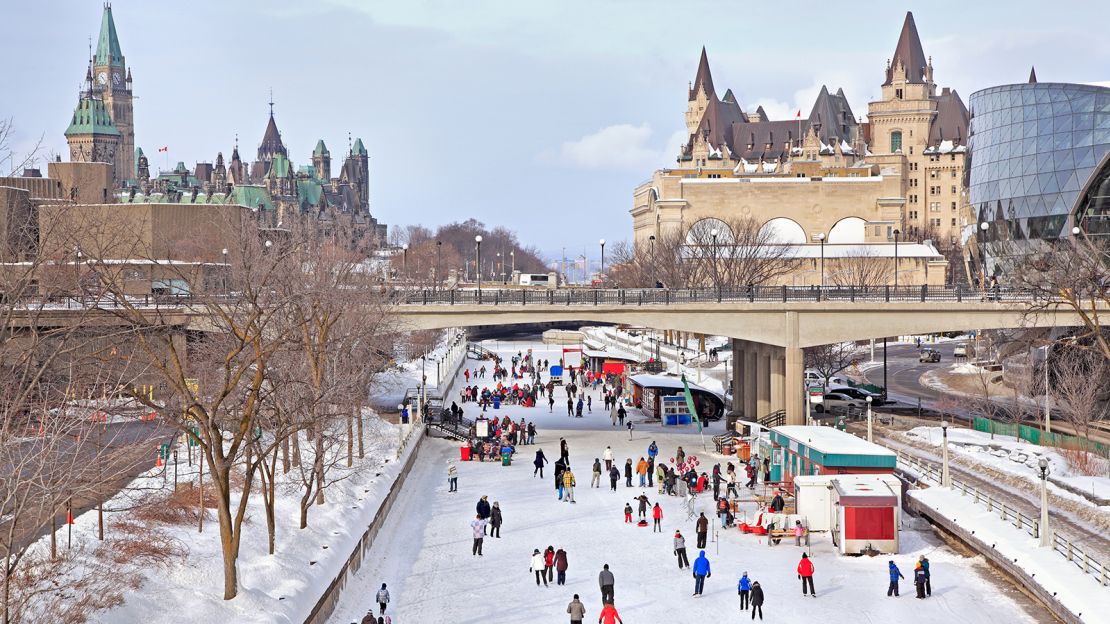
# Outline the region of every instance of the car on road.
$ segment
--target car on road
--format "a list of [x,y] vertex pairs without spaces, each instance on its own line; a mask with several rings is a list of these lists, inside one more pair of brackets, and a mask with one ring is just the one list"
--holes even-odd
[[961,344],[956,346],[953,353],[953,358],[966,358],[968,350],[966,345]]
[[859,388],[851,387],[830,388],[833,393],[845,395],[849,397],[866,403],[868,397],[870,397],[872,406],[876,407],[882,405],[883,401],[881,395],[875,394]]
[[924,363],[933,363],[940,362],[941,358],[941,355],[939,351],[935,349],[926,348],[921,350],[919,353],[919,362]]
[[822,402],[815,405],[814,410],[819,413],[823,413],[827,411],[840,410],[849,408],[862,409],[866,406],[866,400],[857,399],[842,393],[838,391],[825,394],[822,399]]

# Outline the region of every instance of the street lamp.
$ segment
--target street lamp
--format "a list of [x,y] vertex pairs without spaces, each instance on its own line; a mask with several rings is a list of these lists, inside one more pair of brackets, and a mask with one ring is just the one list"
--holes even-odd
[[511,264],[510,271],[510,276],[515,274],[515,250],[511,250],[510,253]]
[[599,276],[599,280],[604,279],[605,257],[604,253],[605,249],[605,239],[600,239],[599,243],[601,252],[601,268]]
[[826,237],[824,233],[817,233],[817,238],[820,244],[820,285],[823,290],[825,283],[824,258],[824,246]]
[[[982,249],[980,247],[979,252],[979,261],[978,259],[981,292],[985,293],[986,283],[984,260]],[[979,224],[979,227],[982,234],[983,242],[985,243],[986,236],[989,229],[989,223],[984,221]]]
[[481,288],[481,270],[480,253],[481,243],[484,238],[480,235],[476,235],[474,240],[476,244],[476,260],[477,290],[480,298]]
[[438,291],[439,279],[440,279],[439,270],[441,263],[441,248],[442,242],[438,240],[436,242],[436,265],[433,271],[433,276],[434,288]]
[[894,240],[894,286],[897,295],[899,262],[898,249],[900,231],[896,229],[893,230]]
[[720,285],[720,281],[717,276],[716,257],[717,241],[719,233],[718,229],[715,228],[710,231],[711,237],[711,259],[713,270],[713,278],[719,290]]
[[951,479],[949,463],[949,456],[947,430],[949,423],[946,419],[941,421],[942,433],[942,463],[941,486],[947,488],[951,488]]
[[1041,457],[1038,462],[1040,470],[1041,482],[1041,514],[1039,530],[1040,547],[1051,547],[1053,541],[1049,521],[1047,490],[1047,478],[1049,461],[1045,458]]
[[650,256],[652,279],[652,288],[655,288],[658,283],[656,279],[655,254],[654,255],[655,244],[656,238],[654,234],[649,237],[650,249]]
[[867,409],[867,438],[868,442],[873,442],[873,432],[872,409],[872,397],[867,395],[866,399]]
[[409,244],[402,245],[403,257],[403,267],[402,272],[404,276],[407,276],[407,253],[409,248]]
[[227,261],[228,253],[228,249],[224,247],[221,251],[222,255],[223,267],[223,289],[226,293],[228,283],[227,276],[229,271],[228,260]]

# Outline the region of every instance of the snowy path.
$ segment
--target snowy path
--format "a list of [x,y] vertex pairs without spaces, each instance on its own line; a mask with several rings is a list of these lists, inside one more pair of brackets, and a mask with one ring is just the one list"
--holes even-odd
[[[902,598],[886,598],[886,558],[837,557],[826,536],[815,534],[810,552],[815,562],[817,598],[801,599],[795,569],[802,550],[786,543],[776,547],[734,530],[710,539],[708,554],[714,572],[702,597],[692,599],[693,581],[688,570],[677,570],[671,544],[676,527],[686,536],[690,560],[697,556],[693,521],[686,518],[678,498],[658,497],[664,511],[663,534],[622,522],[622,506],[642,491],[657,501],[655,489],[628,488],[621,482],[616,493],[609,491],[607,479],[598,490],[589,488],[591,462],[610,444],[620,465],[629,457],[637,462],[652,439],[657,440],[664,460],[671,458],[678,444],[701,458],[704,471],[711,470],[711,454],[702,452],[695,430],[663,431],[657,426],[639,426],[630,442],[627,432],[614,429],[598,410],[582,419],[567,418],[565,411],[510,407],[497,413],[535,421],[541,432],[536,444],[551,460],[557,456],[559,436],[566,437],[578,483],[575,505],[557,501],[550,469],[543,480],[532,476],[533,447],[522,447],[514,466],[459,462],[459,493],[447,493],[445,459],[456,456],[456,444],[428,439],[399,500],[360,573],[351,580],[331,621],[340,624],[359,621],[373,601],[373,594],[383,581],[389,584],[393,598],[390,610],[396,624],[477,623],[496,615],[513,622],[566,622],[566,606],[574,593],[580,594],[591,622],[601,609],[597,577],[603,563],[609,563],[616,578],[616,605],[627,622],[720,621],[723,614],[739,614],[735,581],[744,570],[764,586],[768,622],[856,621],[873,622],[905,621],[1031,622],[1035,621],[973,560],[938,545],[927,531],[902,530],[902,553],[894,558],[908,577],[919,554],[928,554],[932,563],[933,599],[920,602],[912,598],[912,583],[902,582]],[[481,495],[500,502],[505,518],[502,539],[486,538],[484,558],[471,557],[469,523]],[[568,550],[569,569],[566,587],[537,588],[528,568],[531,552],[549,545]],[[714,526],[711,495],[699,502]],[[517,345],[502,343],[499,348],[517,350]]]

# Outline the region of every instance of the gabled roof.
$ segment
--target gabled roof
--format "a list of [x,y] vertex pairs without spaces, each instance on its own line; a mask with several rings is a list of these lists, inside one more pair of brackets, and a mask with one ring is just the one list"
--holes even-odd
[[271,165],[267,173],[267,177],[274,178],[286,178],[292,176],[292,165],[288,159],[284,154],[274,154]]
[[276,154],[287,154],[285,147],[282,142],[280,133],[277,128],[275,119],[272,110],[266,127],[263,138],[258,150],[258,158],[267,160]]
[[827,87],[823,86],[808,118],[810,125],[820,124],[818,135],[823,142],[831,144],[833,138],[844,140],[852,138],[852,131],[857,124],[843,90],[839,88],[835,95],[829,93]]
[[105,4],[97,47],[94,59],[95,65],[111,65],[122,66],[124,62],[119,43],[110,5]]
[[930,125],[929,146],[938,146],[944,141],[952,141],[954,145],[967,145],[968,127],[970,119],[969,112],[956,91],[945,87],[940,94],[934,98],[937,104],[937,114]]
[[705,47],[703,46],[696,76],[693,84],[689,92],[689,100],[692,101],[696,98],[696,95],[703,87],[711,100],[715,99],[715,93]]
[[911,12],[907,12],[902,30],[887,72],[885,85],[891,84],[894,68],[902,64],[905,68],[907,82],[919,84],[924,83],[924,75],[928,62],[923,50],[916,26]]
[[727,103],[738,103],[731,89],[727,89],[721,101]]
[[75,108],[70,124],[64,134],[68,137],[72,135],[93,134],[119,136],[120,133],[111,120],[110,113],[102,100],[91,97],[82,97]]

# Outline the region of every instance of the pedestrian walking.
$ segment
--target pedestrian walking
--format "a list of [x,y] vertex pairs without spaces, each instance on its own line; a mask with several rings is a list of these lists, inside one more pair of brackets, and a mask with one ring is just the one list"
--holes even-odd
[[565,585],[566,573],[568,566],[567,553],[563,548],[559,548],[555,554],[555,568],[557,576],[557,585]]
[[795,525],[793,529],[793,533],[795,537],[795,542],[796,546],[800,547],[801,545],[802,537],[806,534],[806,530],[802,525],[800,520],[796,520]]
[[484,539],[486,527],[486,521],[477,514],[475,520],[471,522],[473,534],[472,556],[482,556],[482,547]]
[[544,581],[551,581],[555,580],[555,546],[548,546],[546,550],[543,551],[543,573]]
[[633,510],[630,504],[626,503],[624,510],[625,523],[632,523],[632,516]]
[[658,502],[654,504],[653,513],[653,532],[662,532],[661,525],[661,521],[663,517],[662,510]]
[[549,413],[553,413],[553,408],[555,401],[554,395],[549,393],[548,397],[549,401]]
[[696,523],[697,548],[702,549],[706,547],[708,528],[708,520],[703,512],[700,512],[699,517]]
[[626,487],[633,487],[632,484],[633,466],[631,458],[627,458],[624,470],[626,482]]
[[630,420],[627,424],[627,428],[629,435],[629,441],[633,440],[633,435],[634,425]]
[[646,461],[642,456],[639,461],[636,465],[636,473],[639,477],[639,487],[644,488],[646,483],[647,465]]
[[680,571],[683,567],[690,567],[690,564],[687,555],[685,543],[685,539],[677,529],[673,539],[674,549],[674,553],[676,556]]
[[534,549],[529,570],[535,574],[536,584],[538,587],[542,581],[546,588],[548,585],[545,572],[544,556],[539,549]]
[[585,608],[582,602],[581,602],[578,594],[574,594],[572,601],[568,605],[567,612],[570,616],[570,624],[582,624],[585,616]]
[[606,472],[610,471],[613,465],[614,457],[613,453],[610,446],[607,446],[603,453],[603,457],[605,464]]
[[771,466],[769,457],[765,457],[763,460],[764,478],[764,483],[767,484],[771,482]]
[[899,579],[903,579],[904,577],[892,559],[888,562],[889,584],[887,594],[888,597],[892,596],[897,597],[899,596]]
[[703,550],[701,550],[697,559],[695,559],[692,570],[695,581],[694,597],[703,593],[705,579],[711,576],[710,563]]
[[614,601],[614,592],[615,578],[613,574],[610,570],[608,564],[604,564],[603,569],[599,575],[599,584],[602,596],[602,603],[608,605],[612,605]]
[[738,595],[740,596],[741,608],[743,610],[747,610],[749,606],[751,582],[746,571],[745,571],[739,580],[738,585]]
[[813,582],[814,566],[806,553],[803,553],[800,561],[797,567],[797,573],[802,582],[803,596],[806,595],[807,586],[812,597],[815,597],[815,592]]
[[647,462],[647,468],[646,472],[647,480],[647,487],[653,487],[653,476],[655,472],[655,459],[653,456],[649,456]]
[[926,587],[927,579],[926,572],[924,571],[922,563],[918,561],[915,567],[914,574],[914,581],[916,592],[916,598],[921,599],[926,599]]
[[616,466],[612,466],[609,470],[609,474],[611,486],[611,491],[617,491],[617,484],[620,478],[620,471]]
[[591,488],[600,488],[601,473],[602,475],[600,459],[596,458],[592,468]]
[[376,594],[376,600],[380,609],[380,615],[384,615],[387,606],[390,600],[390,595],[387,589],[386,583],[382,583],[381,587]]
[[491,514],[491,508],[488,500],[488,496],[483,495],[478,502],[476,506],[476,510],[479,518],[487,522]]
[[490,518],[489,522],[490,526],[490,536],[500,539],[500,530],[503,519],[502,512],[499,506],[499,503],[495,501],[492,506]]
[[754,620],[758,611],[760,621],[763,617],[762,606],[764,602],[764,595],[763,590],[758,581],[752,582],[751,595],[752,619]]
[[924,555],[919,556],[919,563],[923,569],[925,580],[924,586],[925,588],[926,596],[931,596],[931,585],[930,564],[928,558]]
[[447,474],[449,483],[449,492],[457,492],[457,488],[458,472],[454,460],[448,460]]
[[535,477],[537,473],[541,479],[544,478],[543,472],[544,464],[549,463],[542,449],[537,449],[534,461],[534,472],[533,476]]
[[720,498],[719,491],[722,480],[720,465],[719,464],[715,464],[712,470],[712,477],[711,477],[713,489],[713,494],[714,500],[718,500]]
[[615,607],[612,603],[605,603],[599,617],[598,624],[623,624],[623,621],[620,617]]
[[567,407],[568,417],[573,417],[574,413],[574,399],[570,396],[568,396],[567,401]]
[[569,465],[563,473],[564,502],[576,503],[573,492],[576,485],[575,476]]
[[622,403],[621,405],[618,405],[617,414],[618,419],[621,426],[624,426],[624,421],[628,413]]

